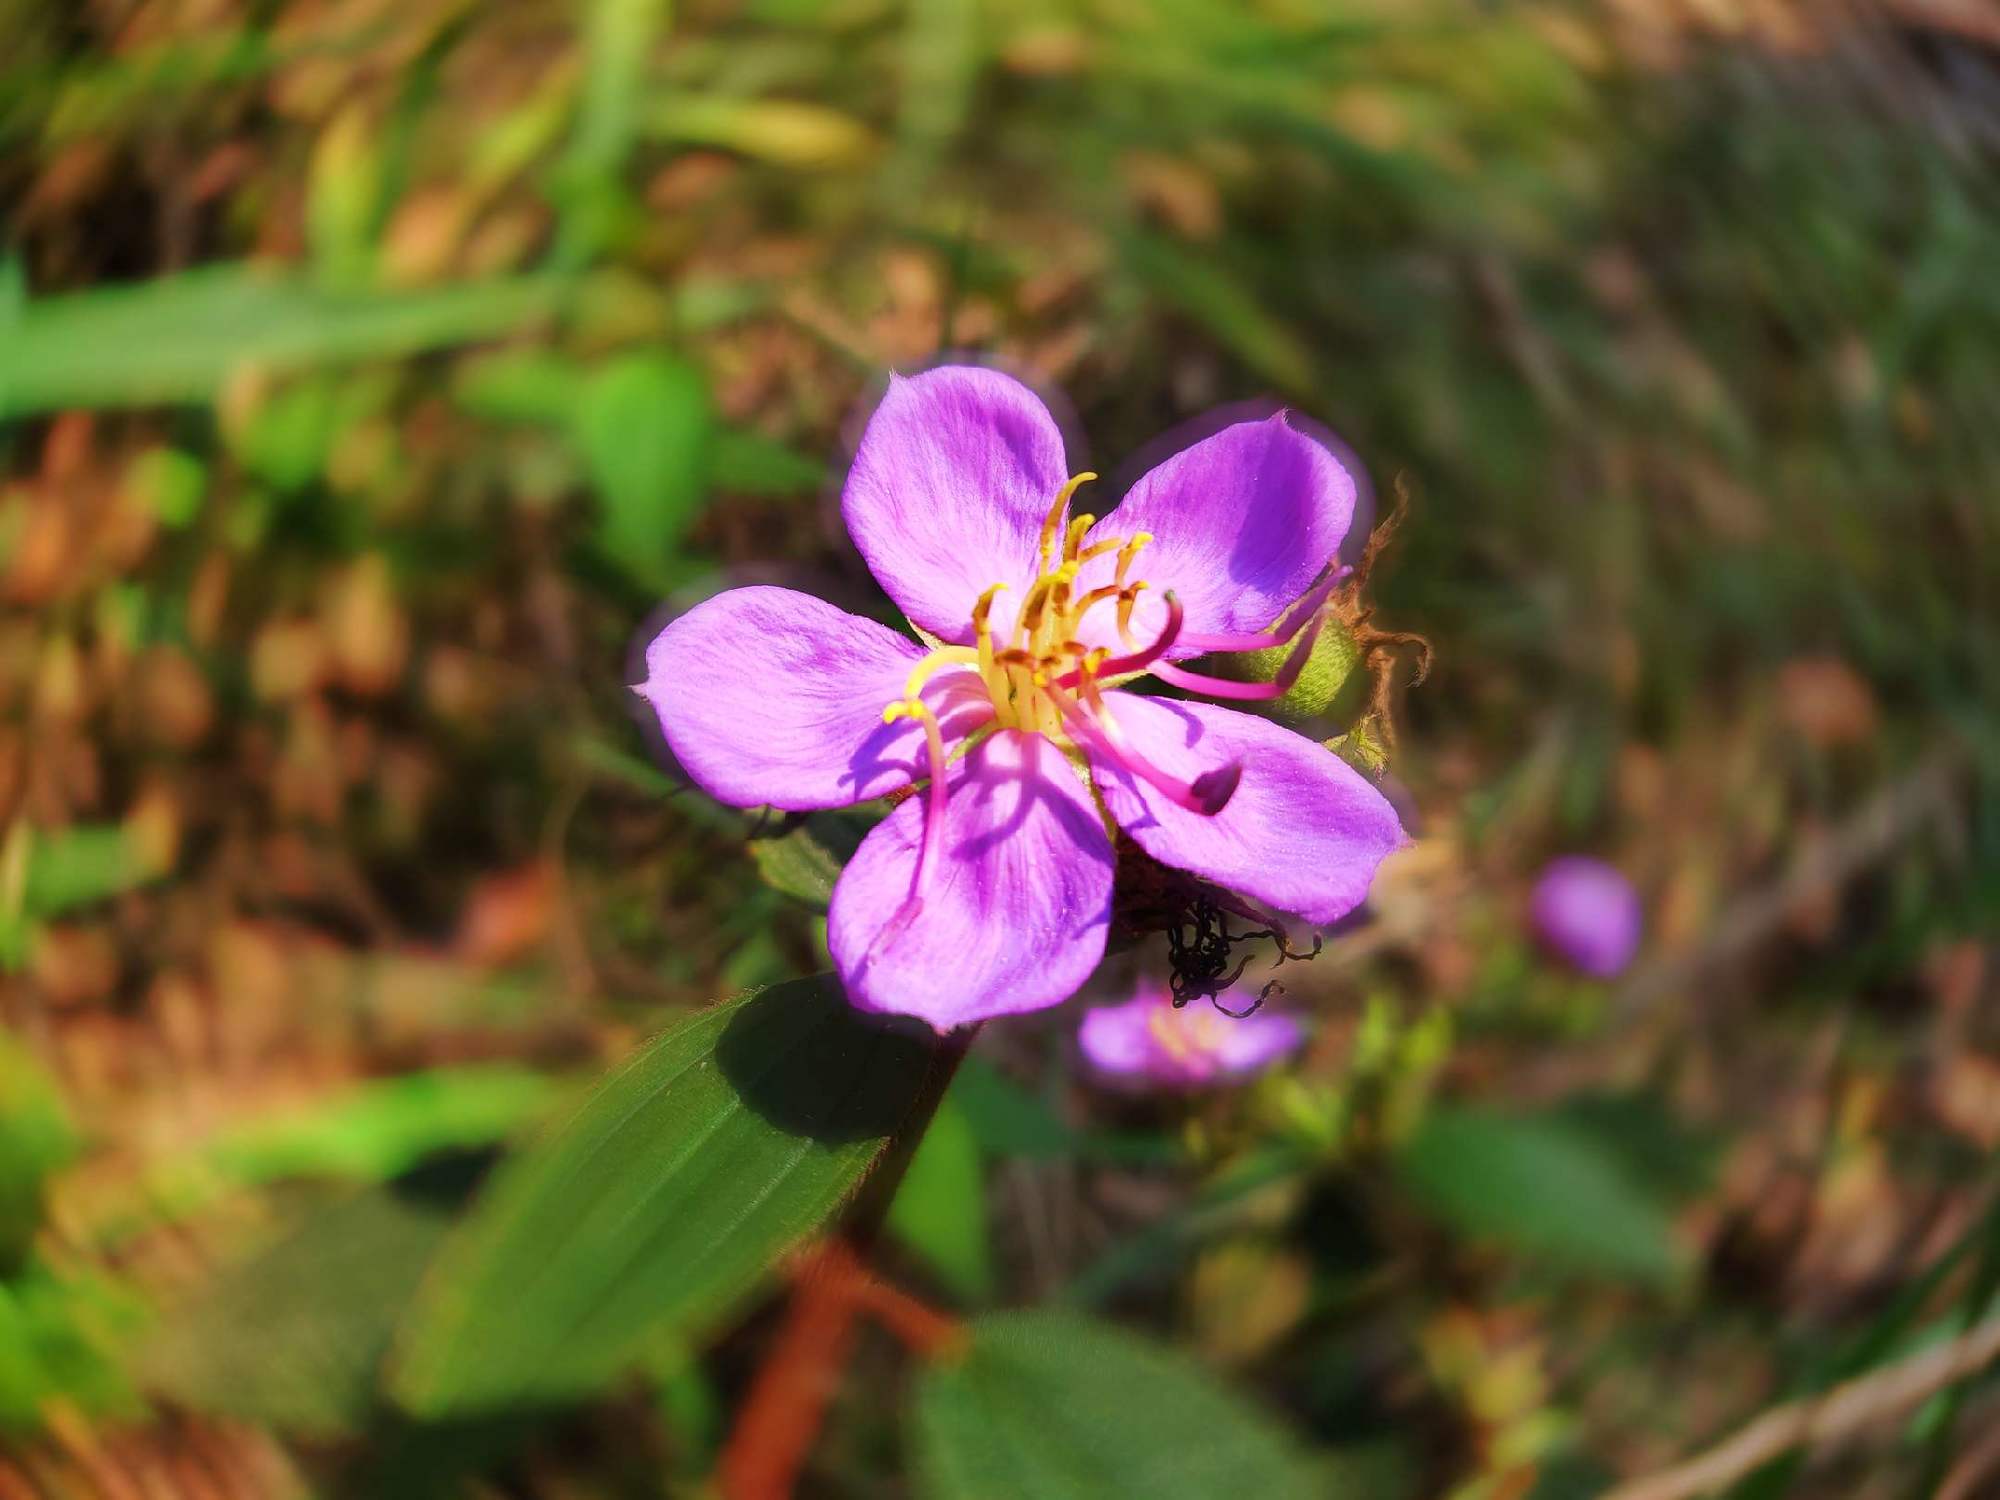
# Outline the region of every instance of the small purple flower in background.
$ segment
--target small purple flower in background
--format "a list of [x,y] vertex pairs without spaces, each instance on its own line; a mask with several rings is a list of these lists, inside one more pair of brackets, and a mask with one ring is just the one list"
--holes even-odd
[[[802,811],[844,806],[928,782],[870,832],[834,887],[827,941],[851,1002],[866,1010],[917,1015],[941,1031],[989,1017],[1050,1007],[1076,992],[1101,959],[1111,915],[1115,858],[1107,815],[1150,857],[1317,925],[1333,922],[1364,900],[1377,864],[1404,840],[1394,810],[1362,776],[1319,744],[1263,719],[1208,705],[1113,690],[1144,675],[1187,691],[1246,701],[1282,695],[1314,645],[1353,510],[1355,484],[1333,455],[1277,417],[1229,426],[1143,475],[1107,523],[1069,510],[1088,473],[1070,476],[1056,422],[1026,386],[984,367],[943,367],[891,382],[862,436],[842,497],[843,520],[872,572],[931,648],[809,596],[773,586],[734,589],[694,607],[651,642],[643,686],[672,749],[694,781],[724,803]],[[1202,654],[1291,643],[1295,653],[1273,684],[1244,684],[1193,673],[1174,663]]]
[[[1123,1085],[1188,1089],[1239,1079],[1255,1074],[1297,1049],[1306,1035],[1295,1018],[1262,1010],[1231,1016],[1217,1006],[1194,1003],[1176,1007],[1164,981],[1143,979],[1134,998],[1120,1005],[1087,1011],[1079,1029],[1079,1044],[1091,1067],[1108,1081]],[[1257,1003],[1255,994],[1228,991],[1246,1007]]]
[[1536,931],[1547,947],[1587,976],[1609,979],[1624,971],[1638,948],[1643,926],[1641,903],[1633,886],[1614,866],[1587,856],[1565,856],[1550,863],[1537,882],[1531,898],[1531,917]]

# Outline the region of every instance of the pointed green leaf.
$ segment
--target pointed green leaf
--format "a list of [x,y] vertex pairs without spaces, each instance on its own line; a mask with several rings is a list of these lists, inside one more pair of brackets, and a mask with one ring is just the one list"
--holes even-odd
[[774,1262],[825,1223],[857,1185],[914,1103],[935,1054],[931,1039],[884,1027],[852,1010],[830,978],[794,981],[706,1010],[674,1026],[602,1085],[570,1120],[503,1170],[440,1260],[405,1330],[394,1391],[410,1409],[427,1416],[470,1414],[581,1397],[620,1373],[666,1334],[696,1332],[724,1317]]
[[1682,1266],[1668,1214],[1659,1201],[1625,1169],[1617,1154],[1575,1123],[1557,1116],[1511,1116],[1465,1107],[1439,1107],[1427,1116],[1397,1158],[1397,1170],[1412,1194],[1457,1232],[1539,1258],[1549,1266],[1658,1283],[1671,1280]]
[[598,539],[603,552],[643,583],[653,579],[671,556],[675,544],[694,519],[706,493],[714,424],[707,382],[699,370],[685,361],[661,355],[637,355],[617,359],[595,373],[584,388],[574,421],[574,441],[589,470],[601,502]]
[[280,373],[326,364],[399,357],[506,333],[545,317],[555,309],[568,284],[555,278],[516,278],[402,291],[338,291],[313,285],[300,277],[239,265],[220,265],[130,286],[107,287],[27,301],[0,344],[0,418],[69,407],[107,407],[211,400],[231,374],[247,369]]
[[916,1468],[923,1500],[1115,1500],[1144,1495],[1150,1500],[1232,1500],[1245,1496],[1323,1500],[1342,1493],[1322,1466],[1267,1417],[1182,1357],[1091,1319],[1047,1310],[992,1315],[972,1322],[970,1346],[961,1358],[935,1366],[923,1376],[916,1394]]
[[975,1299],[991,1296],[994,1276],[985,1196],[984,1165],[979,1143],[954,1094],[948,1095],[930,1123],[892,1203],[887,1223],[889,1231],[923,1258],[960,1296]]
[[748,850],[758,871],[768,886],[821,912],[826,911],[835,882],[872,824],[865,818],[850,812],[823,812],[810,815],[796,827],[780,835],[751,839]]

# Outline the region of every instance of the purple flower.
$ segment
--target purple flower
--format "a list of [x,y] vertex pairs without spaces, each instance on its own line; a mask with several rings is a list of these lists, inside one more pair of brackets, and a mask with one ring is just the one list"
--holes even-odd
[[1114,690],[1144,675],[1217,698],[1270,698],[1289,685],[1223,682],[1174,664],[1205,652],[1259,649],[1294,640],[1302,664],[1339,573],[1332,561],[1350,522],[1355,486],[1336,458],[1277,417],[1228,427],[1150,470],[1104,523],[1069,510],[1088,474],[1069,475],[1061,435],[1043,404],[1021,384],[988,368],[945,367],[891,382],[862,437],[842,496],[844,522],[878,581],[931,646],[781,587],[744,587],[707,600],[667,627],[649,646],[644,694],[688,775],[722,802],[797,811],[843,806],[928,781],[868,835],[836,884],[829,912],[829,946],[852,1003],[866,1010],[917,1015],[939,1029],[1057,1004],[1079,988],[1101,958],[1111,913],[1114,863],[1109,818],[1151,857],[1317,925],[1333,921],[1363,901],[1378,862],[1403,839],[1394,811],[1364,778],[1319,745],[1263,719],[1212,706]]
[[1550,863],[1537,882],[1531,898],[1531,919],[1546,947],[1588,976],[1609,979],[1626,968],[1639,945],[1643,923],[1640,900],[1632,885],[1614,866],[1586,856],[1565,856]]
[[[1168,986],[1157,980],[1142,980],[1134,997],[1121,1005],[1087,1011],[1079,1030],[1079,1042],[1089,1064],[1109,1081],[1129,1085],[1194,1088],[1253,1075],[1303,1044],[1305,1032],[1294,1018],[1261,1010],[1242,1016],[1226,1015],[1218,1006],[1195,1001],[1176,1009]],[[1217,1001],[1255,999],[1244,991],[1230,991]]]

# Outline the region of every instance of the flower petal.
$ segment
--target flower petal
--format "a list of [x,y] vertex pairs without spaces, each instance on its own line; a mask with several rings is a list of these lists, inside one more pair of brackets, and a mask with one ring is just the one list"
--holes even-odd
[[[879,623],[850,615],[815,597],[778,587],[758,586],[727,591],[698,605],[663,629],[647,648],[647,680],[637,690],[657,712],[667,743],[693,781],[718,800],[739,807],[766,805],[796,811],[845,806],[894,791],[927,773],[924,731],[914,720],[884,724],[884,706],[901,697],[909,670],[924,654],[921,648]],[[922,691],[951,741],[991,716],[975,672],[939,672]]]
[[869,834],[835,885],[828,917],[828,944],[851,1001],[861,1009],[919,1016],[941,1031],[992,1016],[1040,1009],[1059,1003],[1083,985],[1103,954],[1110,912],[1114,863],[1109,837],[1083,783],[1054,744],[1040,736],[1006,729],[977,744],[951,776],[942,836],[917,904],[909,906],[925,816],[923,798],[911,797]]
[[[1263,1011],[1240,1017],[1229,1016],[1199,999],[1176,1009],[1167,985],[1151,977],[1142,980],[1133,999],[1122,1004],[1088,1011],[1079,1027],[1079,1044],[1092,1068],[1111,1082],[1185,1089],[1250,1076],[1297,1048],[1305,1040],[1302,1026],[1291,1016]],[[1244,991],[1231,990],[1218,999],[1236,1010],[1255,997]]]
[[1380,860],[1405,841],[1396,812],[1367,780],[1326,748],[1272,722],[1212,705],[1113,693],[1105,695],[1106,707],[1133,750],[1169,775],[1187,781],[1232,762],[1241,763],[1241,779],[1223,810],[1210,816],[1176,805],[1144,780],[1093,752],[1091,760],[1097,786],[1111,815],[1144,851],[1164,864],[1185,869],[1283,913],[1294,913],[1319,926],[1331,923],[1363,902]]
[[1627,967],[1639,947],[1644,927],[1643,909],[1635,888],[1616,867],[1589,856],[1566,856],[1550,862],[1533,889],[1530,910],[1535,929],[1546,945],[1587,976],[1606,979],[1615,977]]
[[[1237,1018],[1224,1017],[1227,1027],[1216,1050],[1217,1071],[1224,1076],[1240,1078],[1262,1070],[1298,1048],[1305,1041],[1305,1032],[1299,1021],[1291,1015],[1260,1010],[1254,1014]],[[1234,1007],[1251,997],[1243,991],[1230,991],[1219,997],[1223,1003]]]
[[1079,1026],[1078,1041],[1085,1058],[1096,1072],[1118,1080],[1157,1079],[1157,1044],[1149,1025],[1158,996],[1150,992],[1144,992],[1122,1004],[1088,1009]]
[[[1129,576],[1149,584],[1133,613],[1132,632],[1139,641],[1154,639],[1165,620],[1164,593],[1175,591],[1185,612],[1184,631],[1191,636],[1256,632],[1266,629],[1307,589],[1336,553],[1352,521],[1355,482],[1332,451],[1290,426],[1281,411],[1266,420],[1234,424],[1174,455],[1141,477],[1112,513],[1090,531],[1090,542],[1148,532],[1153,538],[1135,557]],[[1107,581],[1116,563],[1108,556],[1089,565],[1078,585],[1079,593]],[[1098,633],[1111,610],[1105,609],[1091,619]],[[1197,653],[1176,648],[1177,658]]]
[[1062,436],[1041,400],[1023,384],[992,369],[946,365],[909,378],[893,376],[859,443],[842,495],[842,517],[854,542],[883,588],[913,623],[941,639],[962,644],[971,642],[970,610],[982,591],[996,581],[1010,585],[994,614],[996,626],[1011,620],[1021,594],[1037,575],[1041,526],[1067,477]]

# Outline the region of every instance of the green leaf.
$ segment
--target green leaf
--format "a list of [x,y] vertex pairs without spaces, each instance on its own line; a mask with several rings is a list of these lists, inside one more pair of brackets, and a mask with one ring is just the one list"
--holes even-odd
[[746,429],[725,428],[717,432],[712,458],[714,487],[738,494],[779,497],[817,492],[828,476],[826,465],[768,437]]
[[1550,1266],[1656,1283],[1671,1281],[1682,1269],[1669,1218],[1660,1201],[1632,1176],[1617,1154],[1560,1116],[1516,1117],[1465,1107],[1434,1108],[1399,1153],[1395,1165],[1408,1191],[1457,1232],[1542,1259]]
[[163,873],[149,866],[136,850],[124,827],[118,824],[79,824],[31,837],[23,905],[30,916],[41,918],[55,917],[73,909],[115,896]]
[[916,1471],[924,1500],[1122,1500],[1131,1495],[1163,1500],[1311,1497],[1320,1500],[1339,1493],[1325,1469],[1269,1419],[1186,1360],[1091,1319],[1047,1310],[997,1314],[972,1322],[970,1347],[961,1359],[928,1369],[916,1391]]
[[659,138],[676,143],[718,147],[782,166],[805,169],[833,170],[856,166],[873,153],[877,142],[869,128],[851,115],[817,103],[784,99],[752,99],[678,92],[665,96],[648,113],[645,126]]
[[395,1325],[452,1219],[446,1205],[394,1189],[371,1189],[318,1208],[275,1245],[216,1278],[189,1302],[169,1312],[140,1356],[142,1382],[198,1409],[312,1434],[340,1433],[363,1424],[375,1404],[379,1371]]
[[208,474],[203,461],[180,449],[157,447],[146,450],[129,464],[125,476],[125,487],[148,507],[165,528],[183,530],[197,519],[207,492]]
[[1047,1105],[975,1055],[966,1059],[950,1093],[957,1107],[963,1111],[977,1142],[991,1154],[1041,1160],[1069,1157],[1077,1153],[1078,1133],[1056,1117]]
[[1134,233],[1122,242],[1126,258],[1136,277],[1230,348],[1250,369],[1285,390],[1303,392],[1315,387],[1314,361],[1309,350],[1284,323],[1270,313],[1252,291],[1209,258],[1196,257],[1162,236]]
[[127,1368],[130,1341],[145,1319],[145,1307],[129,1285],[83,1264],[51,1265],[32,1258],[19,1272],[0,1279],[0,1450],[12,1433],[38,1431],[51,1415],[66,1409],[88,1413],[131,1412],[134,1406]]
[[34,1056],[5,1032],[0,1030],[0,1273],[18,1265],[42,1219],[43,1185],[50,1174],[65,1165],[75,1153],[78,1144],[59,1090]]
[[351,104],[336,113],[317,137],[305,183],[304,222],[317,280],[328,287],[364,287],[372,271],[375,237],[383,206],[386,170],[381,145],[373,138],[366,108]]
[[1054,1114],[1047,1102],[1031,1094],[976,1056],[967,1057],[953,1086],[952,1099],[964,1113],[975,1140],[987,1154],[1034,1159],[1070,1158],[1094,1161],[1157,1164],[1174,1161],[1181,1155],[1179,1146],[1149,1131],[1122,1132],[1073,1129]]
[[761,877],[774,889],[823,913],[827,908],[834,883],[872,824],[849,813],[816,813],[806,818],[800,825],[779,836],[751,839],[748,850]]
[[229,1193],[301,1178],[375,1184],[394,1178],[441,1154],[486,1149],[503,1142],[543,1112],[558,1092],[559,1084],[531,1070],[505,1063],[441,1069],[354,1086],[296,1112],[251,1120],[224,1132],[198,1150],[176,1153],[142,1175],[140,1190],[129,1207],[100,1215],[91,1233],[95,1248],[109,1249],[164,1222],[186,1218]]
[[216,1142],[208,1154],[215,1168],[238,1183],[265,1183],[285,1178],[316,1176],[379,1180],[404,1172],[438,1151],[484,1146],[506,1137],[550,1101],[555,1086],[539,1073],[509,1065],[498,1064],[436,1070],[360,1085],[294,1118],[262,1119]]
[[395,1391],[407,1408],[426,1417],[467,1414],[582,1397],[617,1375],[663,1336],[695,1333],[723,1318],[774,1262],[825,1222],[855,1188],[911,1109],[935,1056],[932,1041],[875,1024],[850,1008],[835,983],[825,977],[791,982],[703,1011],[674,1026],[603,1084],[569,1121],[505,1169],[442,1257],[405,1329]]
[[570,283],[557,278],[514,278],[407,291],[342,291],[314,285],[300,276],[225,264],[131,286],[109,287],[29,301],[0,345],[0,418],[58,409],[210,401],[232,374],[249,368],[276,374],[319,365],[399,357],[507,333],[550,315]]
[[591,0],[585,22],[585,74],[579,94],[579,115],[558,188],[562,211],[558,256],[567,263],[580,263],[602,247],[623,203],[619,172],[635,140],[653,45],[668,10],[665,0]]
[[235,455],[251,474],[284,495],[300,491],[316,479],[324,468],[341,426],[339,395],[333,378],[307,377],[286,384],[265,394],[232,438]]
[[948,1095],[928,1127],[892,1203],[887,1222],[888,1230],[926,1261],[956,1293],[972,1300],[990,1296],[994,1279],[985,1194],[983,1158],[971,1126],[952,1093]]
[[662,355],[635,355],[613,360],[595,373],[582,391],[572,434],[602,501],[598,540],[604,554],[642,583],[654,580],[698,511],[706,493],[714,424],[707,382],[699,370],[685,361]]
[[457,368],[452,393],[460,408],[487,421],[565,425],[573,420],[585,374],[575,361],[544,350],[515,349],[468,359]]

